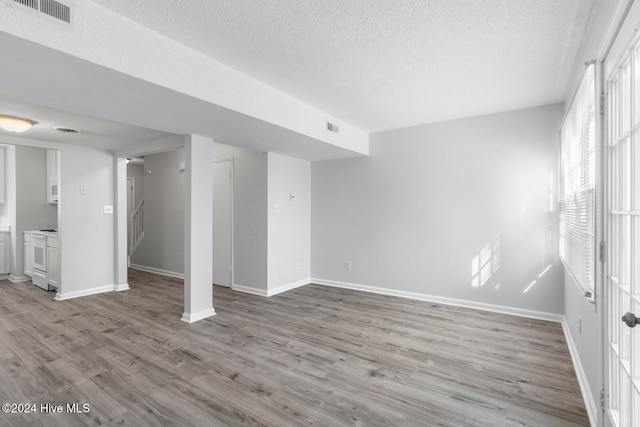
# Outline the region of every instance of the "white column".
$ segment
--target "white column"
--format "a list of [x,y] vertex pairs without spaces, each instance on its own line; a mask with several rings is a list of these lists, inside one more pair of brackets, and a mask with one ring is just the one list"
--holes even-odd
[[127,162],[125,158],[115,157],[115,173],[116,171],[115,184],[116,203],[115,212],[115,224],[116,238],[115,247],[116,253],[115,264],[115,283],[114,290],[117,291],[129,290],[128,279],[128,236],[127,232],[128,222],[127,191]]
[[213,170],[212,166],[213,152],[213,140],[194,135],[186,135],[185,140],[185,246],[184,279],[184,312],[181,320],[191,323],[215,315],[213,304],[212,268],[213,252],[212,236],[213,232]]

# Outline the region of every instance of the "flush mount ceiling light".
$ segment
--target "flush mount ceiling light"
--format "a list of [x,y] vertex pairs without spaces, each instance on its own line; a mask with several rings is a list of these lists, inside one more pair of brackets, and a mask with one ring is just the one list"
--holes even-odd
[[12,116],[4,115],[0,115],[0,128],[10,132],[19,133],[24,132],[30,129],[36,122],[28,119],[24,119]]

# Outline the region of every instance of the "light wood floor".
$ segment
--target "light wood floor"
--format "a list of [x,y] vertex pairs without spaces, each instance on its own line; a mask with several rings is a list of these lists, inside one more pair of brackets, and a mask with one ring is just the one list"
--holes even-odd
[[216,287],[214,293],[215,317],[193,324],[182,323],[182,281],[133,270],[129,271],[131,291],[98,295],[60,302],[51,301],[54,295],[29,284],[0,283],[0,403],[31,403],[60,405],[89,403],[89,414],[0,414],[0,426],[48,425],[69,426],[97,425],[264,426],[587,426],[588,420],[560,324],[313,285],[309,285],[267,299]]

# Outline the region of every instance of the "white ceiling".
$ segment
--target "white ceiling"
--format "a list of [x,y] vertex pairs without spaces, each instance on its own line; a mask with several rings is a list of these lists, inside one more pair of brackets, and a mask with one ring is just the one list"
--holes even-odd
[[[121,123],[68,112],[57,109],[0,97],[0,113],[38,121],[28,132],[18,134],[5,131],[0,128],[0,136],[5,135],[63,143],[73,144],[116,151],[131,144],[138,144],[163,139],[173,134]],[[77,134],[67,134],[54,130],[53,127],[73,128],[81,132]]]
[[366,131],[378,131],[432,122],[561,102],[565,99],[568,80],[584,33],[597,0],[312,0],[308,1],[292,0],[94,0],[113,11],[195,49]]

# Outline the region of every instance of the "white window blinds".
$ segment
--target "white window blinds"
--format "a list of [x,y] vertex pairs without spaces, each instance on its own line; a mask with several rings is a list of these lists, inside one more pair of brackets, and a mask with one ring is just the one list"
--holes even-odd
[[560,257],[572,276],[585,291],[594,287],[595,231],[595,127],[596,115],[595,66],[589,65],[584,75],[579,88],[563,123],[561,131],[559,184],[560,227],[559,234]]

